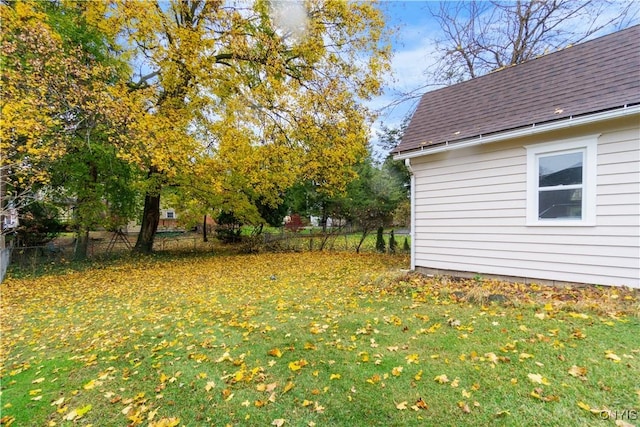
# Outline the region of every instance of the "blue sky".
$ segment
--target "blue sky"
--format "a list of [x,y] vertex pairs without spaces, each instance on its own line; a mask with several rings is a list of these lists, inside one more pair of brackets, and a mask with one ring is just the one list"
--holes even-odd
[[[429,6],[437,8],[437,2],[415,1],[386,1],[381,3],[381,8],[385,14],[388,27],[394,29],[393,44],[392,76],[387,83],[384,96],[377,99],[372,103],[372,108],[378,109],[396,101],[404,94],[417,91],[427,83],[426,69],[434,62],[433,41],[440,33],[440,28],[428,9]],[[383,110],[374,128],[379,128],[381,122],[392,127],[398,125],[402,120],[416,105],[417,98]]]

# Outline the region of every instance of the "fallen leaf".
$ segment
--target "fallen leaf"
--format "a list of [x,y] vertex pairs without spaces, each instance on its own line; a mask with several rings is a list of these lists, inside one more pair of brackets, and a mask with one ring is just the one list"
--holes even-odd
[[435,377],[434,380],[435,381],[441,384],[448,383],[449,381],[449,380],[446,374],[442,374]]
[[569,374],[574,377],[585,377],[585,376],[587,372],[587,368],[585,367],[581,367],[574,365],[568,370]]
[[279,358],[282,357],[282,353],[283,354],[279,348],[276,348],[269,350],[268,355]]
[[471,412],[469,407],[467,403],[463,401],[459,401],[457,404],[460,409],[465,413],[469,413]]
[[531,382],[540,384],[549,385],[550,383],[549,381],[540,374],[535,374],[529,373],[527,376]]
[[181,419],[172,417],[170,418],[162,418],[155,422],[150,423],[148,427],[175,427],[179,425],[180,424],[180,420]]
[[276,427],[282,427],[285,423],[285,419],[274,419],[271,424],[272,425]]
[[407,364],[418,364],[419,362],[419,355],[417,354],[410,354],[405,357]]
[[408,402],[406,401],[404,401],[396,404],[396,408],[399,410],[406,410]]
[[580,401],[576,404],[582,409],[588,411],[592,410],[591,409],[589,405],[581,401]]
[[621,361],[621,358],[609,350],[607,350],[605,356],[606,358],[611,360],[617,363]]
[[415,406],[420,409],[427,410],[428,408],[428,406],[426,402],[421,398],[420,398],[416,401]]

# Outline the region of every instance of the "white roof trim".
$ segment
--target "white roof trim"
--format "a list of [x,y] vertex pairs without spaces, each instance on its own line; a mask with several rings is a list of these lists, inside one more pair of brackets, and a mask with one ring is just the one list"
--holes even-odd
[[400,160],[407,159],[468,147],[511,139],[521,137],[539,134],[565,128],[599,122],[607,120],[629,116],[636,114],[640,114],[640,105],[629,106],[625,106],[621,108],[574,118],[572,116],[565,119],[544,124],[533,124],[524,128],[492,134],[489,136],[480,136],[475,138],[458,142],[447,142],[431,147],[427,146],[417,149],[393,155],[395,160]]

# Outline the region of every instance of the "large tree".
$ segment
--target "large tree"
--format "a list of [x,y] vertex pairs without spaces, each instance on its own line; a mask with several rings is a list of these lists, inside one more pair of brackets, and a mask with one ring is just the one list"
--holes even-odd
[[604,34],[637,23],[640,7],[635,1],[601,0],[556,0],[474,1],[441,2],[436,6],[430,6],[431,12],[439,23],[443,34],[436,44],[439,60],[434,75],[436,82],[454,83],[476,77],[501,68],[521,63],[540,55],[570,46],[591,37]]
[[302,3],[272,1],[236,2],[194,0],[150,1],[116,0],[106,5],[99,2],[87,3],[87,14],[109,22],[109,28],[117,28],[138,72],[131,76],[130,92],[133,104],[142,102],[146,109],[133,118],[139,137],[128,142],[127,159],[138,164],[147,174],[144,213],[136,251],[151,252],[158,223],[161,191],[168,186],[190,189],[186,197],[202,197],[209,204],[228,204],[247,208],[257,203],[276,205],[288,187],[301,178],[312,179],[329,192],[341,190],[352,173],[352,167],[366,152],[367,123],[372,117],[358,102],[380,93],[383,73],[387,72],[389,49],[383,33],[384,23],[377,8],[371,2],[357,2],[313,0]]
[[85,256],[88,231],[92,226],[112,224],[115,213],[122,221],[132,213],[133,197],[130,185],[131,168],[120,159],[113,140],[125,136],[127,109],[122,107],[118,94],[121,77],[126,69],[125,64],[115,59],[109,48],[109,36],[86,22],[82,12],[71,3],[17,1],[0,5],[2,16],[2,100],[1,153],[2,201],[11,200],[12,205],[21,208],[34,197],[54,199],[56,195],[64,195],[67,201],[73,201],[79,249],[75,254],[81,258]]

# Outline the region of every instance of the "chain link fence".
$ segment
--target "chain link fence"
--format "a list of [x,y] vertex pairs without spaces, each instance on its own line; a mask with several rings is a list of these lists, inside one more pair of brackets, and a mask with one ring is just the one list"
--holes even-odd
[[[170,253],[198,252],[207,253],[246,253],[271,252],[339,251],[354,252],[359,248],[360,252],[375,252],[376,233],[368,234],[364,241],[360,244],[361,234],[352,230],[332,230],[325,232],[291,232],[283,229],[277,232],[265,232],[251,236],[244,236],[239,244],[224,244],[214,238],[204,243],[202,235],[190,232],[178,233],[159,233],[154,242],[154,251]],[[27,274],[35,273],[44,267],[64,264],[74,260],[75,242],[73,238],[60,238],[41,246],[33,246],[8,248],[1,256],[9,258],[10,251],[10,268]],[[129,254],[137,236],[129,234],[97,233],[90,238],[87,249],[87,258],[93,260],[123,257]],[[404,252],[404,240],[409,237],[401,231],[394,236],[397,242],[396,254]],[[389,233],[384,236],[388,246]],[[7,265],[3,257],[3,269]]]

